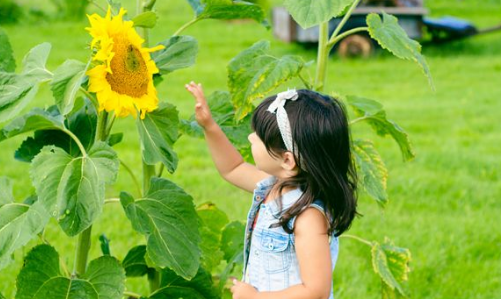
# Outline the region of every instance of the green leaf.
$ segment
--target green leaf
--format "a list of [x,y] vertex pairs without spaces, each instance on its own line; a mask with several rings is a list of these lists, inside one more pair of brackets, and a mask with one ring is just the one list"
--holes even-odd
[[204,7],[204,6],[201,2],[201,0],[187,0],[190,5],[197,16],[203,11]]
[[379,154],[371,141],[358,139],[353,142],[353,149],[359,177],[359,181],[362,185],[367,193],[383,206],[386,204],[388,199],[386,190],[388,173],[385,165]]
[[243,51],[230,61],[228,68],[228,86],[232,96],[233,105],[237,108],[236,115],[237,120],[243,119],[253,108],[252,104],[254,100],[262,98],[268,93],[283,83],[299,74],[304,65],[302,58],[298,56],[287,55],[280,58],[276,58],[268,54],[270,43],[267,41],[260,41],[248,49]]
[[345,11],[346,7],[352,4],[355,0],[285,0],[284,4],[289,13],[290,13],[296,22],[304,29],[326,22],[335,17],[342,15]]
[[212,272],[214,268],[219,265],[223,258],[224,254],[220,248],[220,244],[222,235],[222,230],[229,221],[227,215],[216,207],[213,203],[205,203],[197,208],[197,212],[201,220],[200,232],[202,241],[201,242],[200,247],[202,251],[202,267],[209,272]]
[[381,104],[373,100],[355,96],[348,96],[347,99],[350,106],[352,106],[357,117],[364,121],[368,122],[372,129],[380,136],[391,135],[395,141],[396,141],[400,148],[404,161],[408,161],[414,158],[415,154],[413,150],[407,133],[393,121],[387,119],[386,114]]
[[[15,153],[15,159],[25,162],[31,162],[44,146],[53,145],[61,148],[71,155],[75,157],[82,155],[79,148],[74,140],[69,135],[62,131],[58,130],[36,130],[33,137],[28,137],[21,145]],[[85,100],[84,105],[67,117],[66,124],[67,128],[80,140],[86,150],[90,149],[94,143],[97,120],[97,112],[94,106],[89,100]]]
[[7,177],[3,176],[1,177],[0,178],[0,207],[6,204],[14,202],[13,190],[13,186],[12,181]]
[[200,251],[198,247],[200,240],[198,229],[198,219],[191,197],[175,184],[163,178],[152,178],[150,188],[145,197],[134,201],[132,196],[124,192],[120,194],[121,201],[127,216],[130,220],[134,229],[147,237],[147,254],[146,259],[150,259],[155,265],[162,268],[167,267],[173,270],[179,275],[186,279],[190,279],[195,276],[199,267]]
[[53,79],[50,85],[57,105],[62,115],[66,115],[71,112],[74,106],[75,97],[83,82],[87,68],[85,64],[79,61],[73,60],[66,60],[62,65],[55,70]]
[[51,48],[50,43],[43,43],[33,48],[25,57],[23,61],[23,72],[19,74],[0,72],[0,123],[9,120],[17,115],[33,98],[37,92],[39,83],[52,79],[52,75],[45,67],[46,62]]
[[140,245],[130,249],[123,261],[122,265],[125,270],[127,277],[138,277],[143,276],[155,270],[154,268],[150,268],[146,262],[145,258],[146,252],[146,245]]
[[158,17],[156,13],[152,11],[147,11],[135,16],[132,20],[132,21],[135,27],[150,28],[154,28],[157,22]]
[[239,251],[234,254],[234,256],[229,259],[225,268],[223,271],[220,276],[219,286],[218,287],[220,292],[224,292],[225,290],[224,288],[228,281],[228,279],[231,274],[234,270],[236,265],[239,264],[243,264],[243,248]]
[[65,233],[71,236],[75,236],[90,226],[101,213],[104,202],[105,183],[112,183],[116,178],[119,162],[115,152],[105,142],[97,142],[85,157],[73,157],[61,149],[53,146],[45,146],[32,162],[30,173],[40,201],[52,215],[56,217]]
[[152,53],[152,58],[160,71],[162,75],[170,73],[176,70],[189,67],[195,64],[198,51],[198,43],[196,39],[190,36],[175,36],[158,44],[164,45],[166,47],[159,51]]
[[28,113],[21,117],[17,118],[3,128],[0,132],[0,142],[4,140],[29,131],[36,130],[59,129],[64,129],[64,120],[62,116],[56,111],[47,110],[43,110],[39,108],[34,108]]
[[372,262],[374,270],[381,278],[383,282],[387,287],[386,292],[391,292],[396,291],[403,296],[407,296],[405,291],[401,285],[408,280],[408,273],[410,272],[409,263],[411,259],[411,254],[409,250],[405,248],[395,246],[388,238],[385,238],[385,242],[381,245],[375,241],[371,250],[372,254]]
[[[57,130],[41,130],[35,132],[33,137],[29,137],[23,141],[19,148],[16,151],[14,156],[16,160],[29,163],[39,154],[42,148],[48,145],[53,145],[57,147],[65,149],[65,151],[70,148],[69,144],[72,140],[68,135],[61,131]],[[75,143],[75,149],[78,150],[78,148]]]
[[244,244],[245,226],[242,222],[237,221],[233,221],[226,226],[223,231],[222,235],[221,244],[221,248],[224,253],[224,259],[229,262],[236,254],[243,251]]
[[422,69],[425,75],[428,79],[428,81],[433,90],[435,89],[431,74],[425,58],[421,53],[421,45],[416,41],[410,39],[405,31],[398,23],[398,19],[391,15],[382,12],[383,16],[383,20],[378,14],[372,13],[367,16],[367,23],[371,37],[376,40],[380,44],[382,48],[386,49],[399,58],[417,62]]
[[12,253],[26,244],[40,232],[41,232],[49,220],[50,216],[40,203],[36,203],[31,206],[25,204],[13,203],[8,203],[0,207],[0,269],[4,268],[7,264],[11,262],[11,258]]
[[121,299],[123,295],[125,275],[117,260],[111,257],[101,257],[95,260],[90,263],[87,271],[82,278],[69,278],[64,276],[60,271],[59,256],[53,247],[43,244],[35,247],[29,252],[25,259],[23,267],[17,279],[17,290],[16,299],[43,299],[47,298],[56,299],[82,298],[91,299]]
[[199,19],[222,19],[226,20],[237,19],[253,19],[260,23],[264,21],[265,15],[263,9],[259,6],[255,4],[248,2],[242,1],[220,0],[206,0],[205,2],[206,4],[203,10],[197,17]]
[[125,272],[118,261],[118,260],[110,256],[102,256],[90,262],[86,273],[81,277],[91,283],[93,287],[96,291],[99,299],[119,299],[123,298],[123,294],[125,287]]
[[150,165],[154,165],[158,162],[162,162],[170,173],[174,172],[177,166],[178,158],[172,147],[179,137],[178,129],[179,123],[178,112],[175,106],[167,103],[160,103],[159,108],[152,112],[146,114],[145,118],[143,119],[138,118],[136,122],[138,128],[141,144],[142,155],[144,162]]
[[7,35],[0,27],[0,71],[3,72],[14,72],[16,67],[15,59],[14,58],[12,49]]
[[113,133],[115,134],[111,134],[108,139],[108,144],[111,146],[113,146],[119,143],[123,140],[123,133]]
[[173,299],[183,298],[196,299],[220,299],[219,293],[213,284],[212,277],[210,273],[200,267],[195,276],[190,280],[182,279],[184,278],[177,276],[175,272],[168,269],[162,270],[161,277],[160,288],[153,293],[148,299],[162,299],[166,298]]

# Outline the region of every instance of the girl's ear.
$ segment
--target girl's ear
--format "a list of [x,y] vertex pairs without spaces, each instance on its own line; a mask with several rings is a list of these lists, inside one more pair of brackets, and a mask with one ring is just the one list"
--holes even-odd
[[291,152],[287,151],[282,156],[282,160],[283,158],[281,165],[284,170],[289,171],[297,171],[297,167],[294,156]]

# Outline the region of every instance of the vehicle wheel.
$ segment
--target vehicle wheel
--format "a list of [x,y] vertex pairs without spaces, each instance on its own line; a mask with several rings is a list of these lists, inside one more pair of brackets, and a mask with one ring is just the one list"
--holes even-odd
[[343,58],[356,58],[361,57],[366,58],[370,56],[374,50],[374,46],[370,38],[366,36],[358,34],[354,34],[349,36],[345,38],[340,42],[338,50],[338,54]]

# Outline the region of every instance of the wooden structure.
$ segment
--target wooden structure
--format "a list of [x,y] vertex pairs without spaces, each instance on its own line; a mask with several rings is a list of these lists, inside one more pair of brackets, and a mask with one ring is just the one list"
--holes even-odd
[[[385,12],[396,16],[399,20],[400,25],[412,39],[421,39],[423,30],[423,18],[428,14],[428,10],[423,6],[423,0],[365,0],[354,10],[349,20],[343,27],[341,33],[354,28],[366,26],[366,18],[368,14]],[[313,43],[318,43],[319,33],[318,27],[303,29],[294,21],[284,7],[277,7],[272,10],[273,28],[274,35],[281,40],[288,42]],[[338,47],[338,51],[341,56],[368,56],[373,51],[375,44],[367,34],[356,34],[347,37],[340,42]],[[331,34],[340,22],[342,18],[334,18],[329,21],[329,29]]]

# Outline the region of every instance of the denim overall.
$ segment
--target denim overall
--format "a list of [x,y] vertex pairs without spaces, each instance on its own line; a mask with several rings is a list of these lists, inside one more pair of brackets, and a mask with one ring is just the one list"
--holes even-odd
[[[253,202],[247,220],[244,250],[244,260],[243,281],[250,284],[259,291],[279,291],[298,284],[302,284],[300,273],[299,264],[296,256],[294,234],[288,234],[281,226],[272,228],[271,225],[277,223],[281,213],[276,199],[266,204],[262,203],[268,191],[276,180],[273,176],[259,182],[254,191]],[[282,211],[286,210],[296,202],[302,194],[302,190],[296,189],[282,195]],[[337,260],[339,248],[338,238],[330,237],[330,249],[333,271]],[[316,200],[311,206],[325,213],[322,201]],[[289,228],[293,227],[296,216],[289,222]],[[253,229],[253,224],[259,210],[259,217]],[[332,287],[329,299],[333,299]]]

